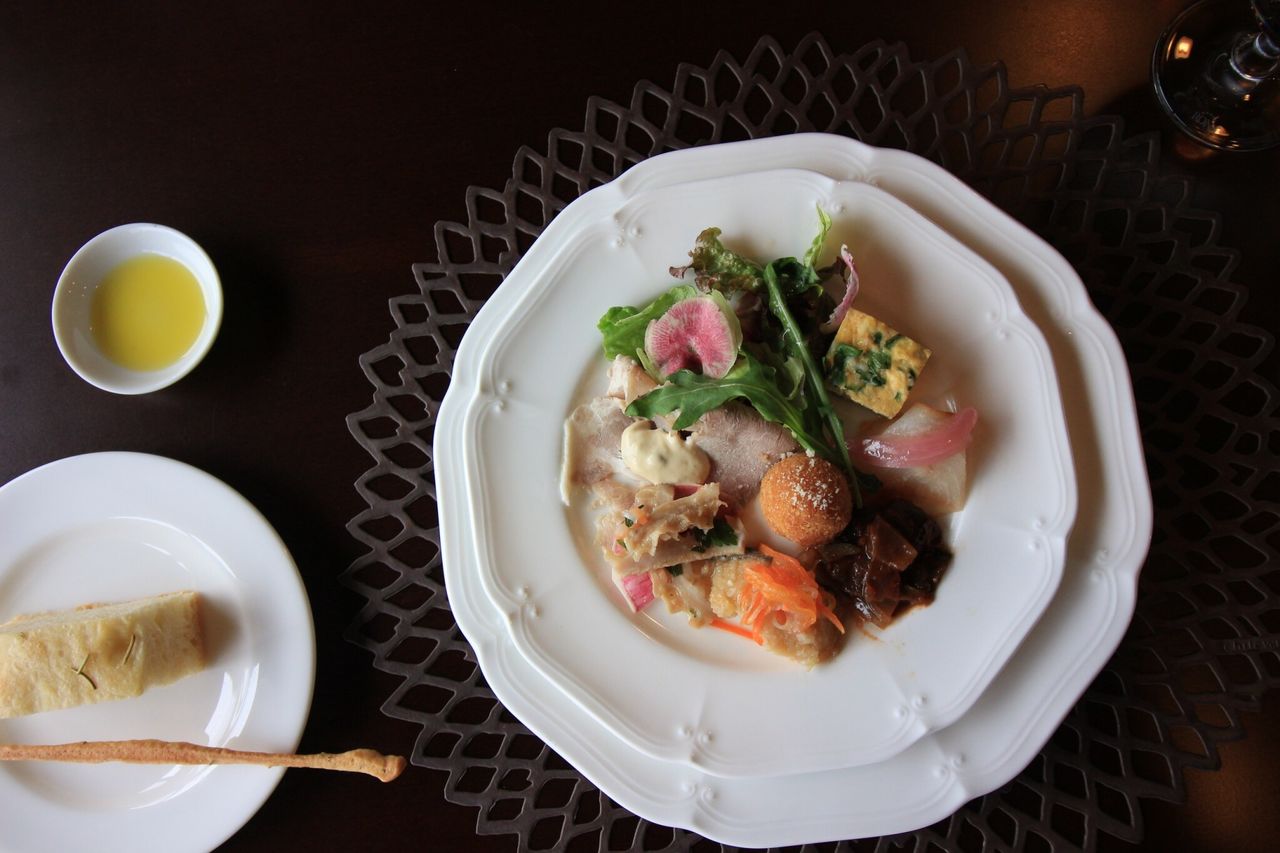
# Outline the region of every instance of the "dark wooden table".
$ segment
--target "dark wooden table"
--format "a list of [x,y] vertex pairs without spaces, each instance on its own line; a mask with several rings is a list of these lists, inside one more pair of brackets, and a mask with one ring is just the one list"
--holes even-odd
[[[302,571],[314,611],[319,661],[314,705],[302,748],[333,751],[357,745],[408,753],[416,730],[378,711],[394,683],[342,636],[359,603],[336,579],[359,551],[343,526],[363,506],[352,485],[369,461],[345,429],[344,416],[365,406],[371,394],[356,357],[387,338],[387,298],[414,289],[409,264],[428,257],[434,221],[461,218],[467,185],[502,186],[519,145],[540,145],[552,127],[579,127],[588,95],[625,100],[641,78],[668,84],[681,60],[706,65],[720,48],[743,58],[760,35],[771,34],[788,47],[816,28],[839,50],[876,38],[902,41],[921,59],[964,47],[975,62],[1005,61],[1012,84],[1083,85],[1089,113],[1121,113],[1132,131],[1166,128],[1147,89],[1150,48],[1182,0],[1107,0],[884,3],[850,0],[841,4],[674,4],[660,12],[638,3],[616,11],[603,4],[524,5],[518,12],[472,3],[289,4],[36,4],[0,13],[0,483],[48,461],[93,450],[134,450],[166,455],[204,468],[246,495],[281,532]],[[202,242],[220,269],[226,296],[224,328],[208,360],[178,386],[141,398],[116,397],[86,385],[61,361],[50,332],[49,301],[60,269],[81,242],[107,227],[136,220],[168,223]],[[414,767],[397,783],[291,771],[261,812],[225,845],[227,850],[336,849],[514,849],[513,840],[475,836],[475,813],[443,801],[440,777]],[[1280,777],[1280,704],[1273,695],[1262,714],[1245,717],[1246,739],[1223,748],[1221,771],[1189,775],[1186,805],[1149,804],[1146,850],[1263,850],[1280,835],[1274,792]],[[1223,214],[1222,244],[1244,250],[1235,279],[1251,287],[1252,322],[1277,329],[1276,271],[1280,269],[1280,158],[1274,153],[1188,162],[1168,154],[1169,169],[1196,177],[1195,205]]]

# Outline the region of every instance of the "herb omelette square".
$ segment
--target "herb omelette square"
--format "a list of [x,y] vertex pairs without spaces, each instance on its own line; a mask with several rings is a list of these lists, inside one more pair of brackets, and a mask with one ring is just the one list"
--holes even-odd
[[825,359],[828,382],[832,388],[850,399],[887,418],[895,417],[904,404],[931,354],[930,350],[870,315],[851,308],[843,319]]

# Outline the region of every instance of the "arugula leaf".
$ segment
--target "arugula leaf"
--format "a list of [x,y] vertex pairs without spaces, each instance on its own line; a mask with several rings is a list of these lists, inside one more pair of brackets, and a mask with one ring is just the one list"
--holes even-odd
[[784,296],[789,299],[803,295],[812,288],[821,288],[821,280],[816,270],[812,267],[792,257],[778,258],[769,264],[773,269],[776,280],[780,287]]
[[685,267],[671,267],[671,274],[681,278],[688,269],[694,269],[696,283],[703,290],[713,289],[728,292],[739,290],[757,291],[760,287],[761,266],[724,247],[719,238],[722,229],[710,227],[700,233],[690,254],[691,262]]
[[643,351],[645,331],[649,322],[661,316],[675,303],[698,295],[698,289],[691,285],[675,285],[641,310],[627,306],[610,308],[596,324],[603,337],[603,347],[606,358],[612,359],[618,355],[637,357],[637,351]]
[[830,217],[821,207],[817,205],[817,211],[819,219],[819,232],[815,237],[805,254],[803,260],[804,265],[811,269],[815,269],[818,256],[832,226],[832,221]]
[[633,401],[626,411],[629,416],[651,418],[677,410],[681,413],[671,428],[675,430],[687,429],[704,414],[735,399],[743,399],[750,403],[763,418],[787,427],[802,447],[829,458],[832,452],[820,430],[814,430],[812,421],[806,414],[807,407],[788,396],[779,385],[776,371],[745,353],[724,378],[714,379],[686,370],[678,371],[663,385]]
[[[787,309],[812,353],[818,358],[825,352],[833,335],[822,331],[820,326],[831,314],[835,307],[834,301],[822,286],[820,274],[811,267],[805,266],[791,257],[776,260],[779,285],[785,297]],[[784,351],[788,349],[784,342],[785,330],[778,319],[774,345]]]
[[[843,431],[843,424],[834,409],[827,393],[823,376],[816,365],[805,338],[788,309],[785,296],[778,276],[778,265],[785,267],[795,263],[794,259],[782,259],[765,266],[763,280],[768,291],[768,302],[770,310],[783,326],[783,344],[803,365],[809,389],[813,396],[812,407],[826,423],[826,430],[835,449],[835,460],[849,476],[853,489],[855,505],[861,507],[861,497],[857,478],[850,459]],[[827,447],[823,455],[831,458],[831,449]]]
[[803,397],[805,385],[804,368],[797,358],[770,345],[747,343],[743,348],[765,366],[773,369],[776,373],[775,380],[783,393],[788,399],[797,400]]

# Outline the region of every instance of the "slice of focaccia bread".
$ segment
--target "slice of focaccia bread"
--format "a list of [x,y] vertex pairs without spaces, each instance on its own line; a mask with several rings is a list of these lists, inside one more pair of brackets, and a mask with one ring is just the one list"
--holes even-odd
[[0,625],[0,719],[91,703],[138,696],[150,687],[168,684],[203,669],[205,662],[200,596],[194,591],[181,591],[113,604],[90,604],[72,610],[22,615]]

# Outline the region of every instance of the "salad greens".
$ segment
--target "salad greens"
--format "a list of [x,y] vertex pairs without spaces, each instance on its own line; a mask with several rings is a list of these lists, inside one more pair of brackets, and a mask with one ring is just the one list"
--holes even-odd
[[[816,364],[807,341],[790,313],[777,267],[794,259],[784,259],[770,264],[764,270],[764,282],[769,294],[769,308],[782,324],[784,329],[784,341],[790,350],[803,364],[808,387],[813,395],[811,404],[825,421],[831,439],[837,451],[837,458],[831,461],[837,461],[850,478],[858,504],[861,505],[856,476],[851,463],[841,421],[833,406],[827,393],[823,376]],[[803,271],[817,277],[811,265],[805,265]]]
[[[853,470],[841,422],[830,401],[818,363],[833,335],[820,329],[835,304],[822,286],[824,279],[839,268],[839,262],[819,270],[817,260],[832,224],[829,216],[818,208],[819,230],[802,259],[783,257],[762,266],[722,245],[719,228],[707,228],[698,235],[688,265],[671,267],[670,274],[681,279],[692,269],[695,284],[676,285],[643,308],[613,307],[598,321],[607,358],[622,354],[638,358],[647,371],[663,385],[632,402],[626,411],[630,416],[650,418],[680,410],[672,429],[687,429],[704,414],[737,398],[747,401],[764,419],[785,426],[803,448],[840,466],[849,478],[856,505],[861,505],[860,486],[874,486],[877,481]],[[724,294],[741,316],[754,311],[760,316],[741,317],[743,330],[752,329],[740,348],[736,364],[719,380],[684,368],[667,378],[658,374],[644,348],[645,328],[679,301],[706,293]]]
[[605,356],[610,359],[620,355],[636,357],[638,351],[643,352],[645,331],[650,321],[660,318],[676,302],[699,295],[697,287],[690,285],[676,285],[641,310],[626,306],[610,308],[596,325],[602,334]]
[[690,253],[691,263],[682,267],[674,266],[669,269],[674,278],[683,278],[691,268],[695,274],[695,284],[704,291],[713,289],[728,293],[742,290],[753,291],[758,289],[758,281],[762,273],[760,266],[723,246],[719,238],[722,229],[711,227],[701,232],[696,239],[694,248]]
[[820,455],[828,456],[827,440],[821,429],[804,407],[797,405],[795,390],[788,394],[778,380],[776,371],[760,362],[749,354],[744,354],[724,378],[715,379],[687,370],[679,371],[669,378],[668,383],[635,400],[627,410],[628,416],[649,418],[679,410],[679,416],[671,427],[677,430],[688,429],[704,414],[738,398],[746,399],[765,419],[787,427],[801,446]]

